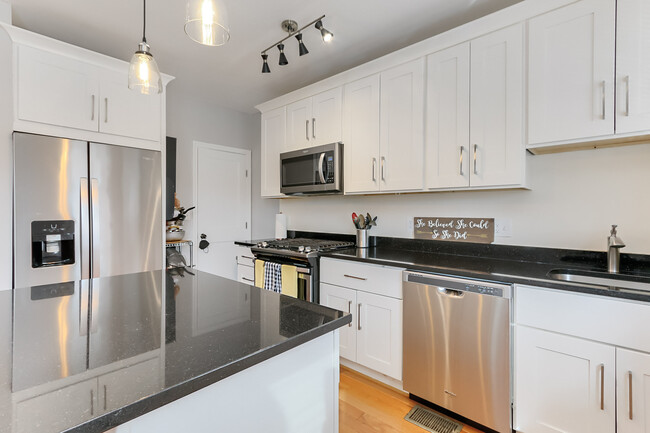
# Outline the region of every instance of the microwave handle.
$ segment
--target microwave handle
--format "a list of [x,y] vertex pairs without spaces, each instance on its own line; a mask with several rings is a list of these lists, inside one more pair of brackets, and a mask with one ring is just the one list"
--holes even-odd
[[325,156],[325,152],[324,152],[320,154],[318,166],[318,171],[320,178],[321,183],[324,184],[326,183],[323,170],[323,164]]

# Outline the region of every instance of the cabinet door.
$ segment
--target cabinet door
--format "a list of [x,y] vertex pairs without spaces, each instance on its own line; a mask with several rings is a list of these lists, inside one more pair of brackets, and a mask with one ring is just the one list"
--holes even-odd
[[280,108],[263,113],[261,117],[261,197],[279,197],[283,195],[280,192],[280,154],[283,150],[285,146],[286,134],[286,107],[280,107]]
[[380,149],[379,174],[381,191],[394,191],[419,190],[423,188],[423,168],[424,134],[423,127],[424,105],[424,57],[396,67],[381,73]]
[[160,360],[157,356],[156,358],[135,364],[102,376],[98,377],[99,411],[106,413],[121,408],[126,405],[153,394],[161,389],[162,379],[161,381]]
[[616,348],[617,364],[617,389],[618,393],[617,428],[617,433],[650,433],[650,354]]
[[470,94],[470,47],[468,42],[427,56],[427,131],[425,155],[426,188],[468,187],[470,182],[469,162]]
[[284,151],[289,151],[309,147],[315,144],[311,133],[312,111],[312,98],[307,98],[291,104],[286,107],[286,131],[287,137]]
[[162,95],[144,95],[129,89],[127,85],[128,77],[126,68],[123,72],[106,71],[102,73],[100,86],[99,117],[99,131],[105,133],[161,142]]
[[315,95],[312,99],[312,111],[311,128],[312,146],[325,144],[342,141],[342,91],[340,87]]
[[357,361],[357,337],[356,330],[357,326],[356,299],[356,291],[351,289],[345,288],[324,283],[320,284],[320,304],[340,311],[349,312],[352,316],[352,322],[348,325],[340,329],[339,339],[340,345],[340,356],[352,361]]
[[379,191],[379,165],[380,76],[376,74],[345,85],[344,91],[345,97],[343,123],[344,163],[344,187],[346,193],[358,193]]
[[610,0],[583,0],[529,20],[528,115],[528,145],[614,134],[614,85],[615,2]]
[[616,68],[617,78],[616,133],[627,133],[645,130],[650,130],[650,27],[647,23],[650,19],[650,3],[646,0],[617,0],[617,9]]
[[367,367],[399,380],[402,378],[402,301],[397,299],[363,292],[357,292],[357,362]]
[[98,131],[99,84],[98,71],[95,67],[80,61],[21,45],[18,49],[17,94],[17,115],[18,119],[93,131]]
[[471,42],[471,117],[470,138],[471,172],[470,186],[497,186],[524,183],[525,146],[523,136],[523,24],[518,24],[476,39]]
[[597,433],[611,433],[615,431],[615,395],[615,351],[614,347],[590,341],[517,325],[515,332],[515,429],[527,433],[580,433],[584,432]]

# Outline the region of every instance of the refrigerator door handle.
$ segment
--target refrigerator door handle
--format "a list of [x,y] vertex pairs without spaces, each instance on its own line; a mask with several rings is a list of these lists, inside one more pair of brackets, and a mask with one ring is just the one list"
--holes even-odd
[[99,202],[98,179],[92,177],[91,182],[91,195],[90,199],[91,205],[90,209],[91,213],[92,223],[91,258],[92,256],[92,278],[96,278],[100,276],[100,234],[101,232],[100,227]]
[[89,208],[88,185],[88,179],[83,176],[80,180],[80,211],[79,240],[81,248],[80,255],[81,265],[80,269],[81,273],[81,279],[86,279],[90,278],[90,231]]

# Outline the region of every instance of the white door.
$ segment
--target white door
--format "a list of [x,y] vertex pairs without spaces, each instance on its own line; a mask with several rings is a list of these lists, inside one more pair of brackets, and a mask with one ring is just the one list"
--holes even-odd
[[286,130],[286,107],[280,107],[280,108],[263,113],[261,117],[261,197],[281,197],[280,189],[281,185],[280,168],[280,154],[285,150]]
[[470,172],[470,186],[497,186],[523,183],[525,152],[523,129],[524,74],[523,41],[523,24],[518,24],[476,39],[471,42],[471,54],[470,153],[471,157]]
[[379,154],[380,90],[380,75],[376,74],[345,85],[344,93],[345,97],[343,125],[344,161],[345,172],[344,177],[345,193],[358,193],[379,191]]
[[470,182],[469,162],[470,96],[470,43],[465,43],[427,56],[427,131],[425,153],[425,166],[426,188],[468,187]]
[[424,114],[424,59],[422,58],[393,68],[381,73],[380,151],[379,172],[381,191],[396,191],[419,190],[423,189]]
[[311,128],[312,146],[325,144],[342,141],[342,91],[340,87],[315,95],[312,99],[312,119]]
[[616,72],[617,76],[616,133],[625,133],[650,130],[650,3],[646,0],[618,0],[617,5]]
[[356,310],[356,290],[336,286],[325,283],[321,283],[320,288],[320,304],[340,311],[349,312],[352,316],[352,322],[346,326],[340,329],[339,339],[340,347],[340,356],[352,361],[356,361],[357,344],[356,340],[357,324],[356,319],[357,315]]
[[286,132],[286,143],[284,151],[288,151],[300,149],[312,146],[314,140],[311,133],[312,113],[312,98],[310,97],[288,105],[286,108],[287,123]]
[[359,291],[357,291],[357,362],[367,367],[399,380],[402,378],[402,300]]
[[[233,241],[250,239],[251,230],[250,223],[251,210],[250,151],[246,150],[195,142],[195,188],[196,236],[194,244],[197,269],[235,280],[237,279],[237,248]],[[201,234],[205,234],[210,246],[204,250],[198,249]]]
[[616,2],[609,0],[583,0],[529,20],[528,34],[529,54],[528,81],[528,145],[614,134],[614,70],[615,12]]
[[527,433],[613,433],[616,427],[615,376],[615,347],[577,338],[517,325],[515,348],[515,411],[515,430]]
[[638,352],[617,348],[617,388],[618,392],[617,433],[650,433],[650,354]]

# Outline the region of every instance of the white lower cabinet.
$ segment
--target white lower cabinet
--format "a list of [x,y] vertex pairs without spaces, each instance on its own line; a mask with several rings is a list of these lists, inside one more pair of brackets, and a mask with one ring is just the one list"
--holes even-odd
[[161,389],[161,382],[159,373],[160,367],[160,358],[154,358],[108,374],[106,374],[98,377],[98,389],[99,411],[104,412],[113,411],[137,400],[152,394]]
[[357,316],[356,310],[357,298],[357,291],[352,289],[332,285],[323,283],[320,287],[320,304],[342,311],[346,311],[352,314],[352,322],[345,327],[341,328],[339,333],[340,351],[340,356],[355,362],[357,358],[357,324],[356,320]]
[[650,433],[650,354],[617,348],[616,358],[617,364],[617,433]]

